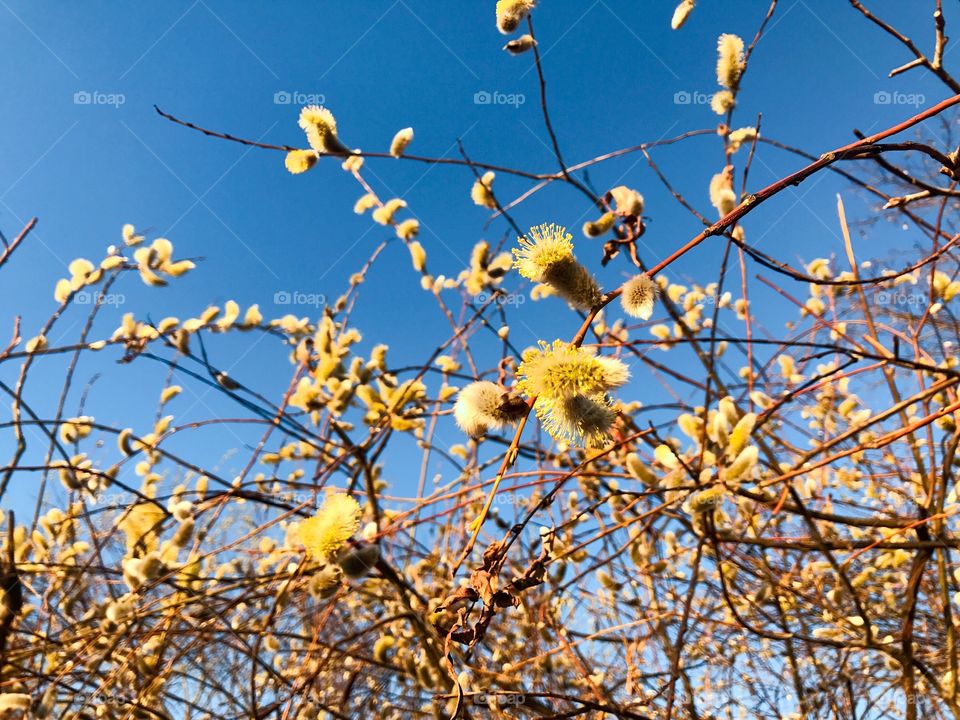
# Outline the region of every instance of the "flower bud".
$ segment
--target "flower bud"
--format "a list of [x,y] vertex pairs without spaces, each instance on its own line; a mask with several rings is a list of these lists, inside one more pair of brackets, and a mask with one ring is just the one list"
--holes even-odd
[[502,48],[513,56],[522,54],[533,48],[537,43],[531,34],[525,34],[510,41]]
[[414,132],[412,127],[408,127],[397,132],[392,141],[390,149],[390,154],[394,157],[400,158],[414,138]]

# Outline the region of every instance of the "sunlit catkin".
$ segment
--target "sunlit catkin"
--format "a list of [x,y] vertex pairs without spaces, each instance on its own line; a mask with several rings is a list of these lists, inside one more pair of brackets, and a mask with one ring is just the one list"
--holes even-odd
[[728,90],[721,90],[714,94],[711,99],[711,109],[718,115],[724,115],[736,105],[734,94]]
[[757,138],[757,131],[755,127],[746,127],[730,132],[727,137],[727,145],[730,152],[737,152],[744,143],[751,143]]
[[396,233],[399,238],[407,241],[411,241],[419,234],[420,226],[420,221],[414,218],[410,218],[401,222],[396,225]]
[[621,185],[611,189],[608,194],[611,200],[615,203],[615,207],[617,214],[625,216],[633,216],[638,217],[642,215],[644,210],[644,198],[639,192],[626,186]]
[[629,379],[629,370],[623,362],[615,358],[597,355],[591,350],[571,345],[558,339],[551,345],[541,342],[539,348],[530,348],[523,353],[522,361],[517,371],[518,389],[530,396],[537,396],[558,400],[571,398],[578,395],[593,395],[606,392],[624,385]]
[[459,392],[454,408],[454,416],[459,428],[472,437],[479,437],[494,429],[500,429],[518,419],[527,409],[526,404],[514,397],[500,386],[490,381],[478,381],[468,385]]
[[711,204],[717,209],[718,213],[721,218],[729,214],[736,206],[736,196],[733,187],[733,178],[732,174],[733,170],[731,166],[726,166],[723,172],[717,174],[711,179],[709,191]]
[[588,221],[584,223],[582,230],[585,236],[592,238],[598,237],[609,231],[614,225],[616,221],[616,214],[612,212],[607,212],[595,221]]
[[303,107],[299,117],[299,125],[304,131],[311,148],[317,152],[343,155],[352,152],[340,140],[337,134],[337,125],[334,116],[328,109],[315,105]]
[[535,405],[535,410],[544,428],[554,439],[571,443],[577,446],[602,447],[610,440],[610,435],[616,416],[611,406],[611,401],[603,394],[589,396],[579,395],[557,401],[546,397],[539,397]]
[[362,214],[374,207],[377,207],[378,203],[377,197],[372,193],[367,193],[359,198],[354,205],[354,213],[358,214]]
[[621,303],[624,310],[630,316],[643,320],[647,320],[651,317],[654,307],[658,292],[658,285],[645,273],[641,273],[625,283],[622,288]]
[[750,445],[743,449],[729,466],[722,472],[721,476],[723,480],[728,481],[738,480],[750,473],[757,463],[758,459],[758,450],[757,446]]
[[671,27],[674,31],[680,29],[686,22],[695,5],[694,0],[682,0],[677,6],[674,11],[671,22]]
[[414,269],[421,273],[424,270],[426,261],[426,252],[419,242],[411,242],[408,246]]
[[41,334],[27,341],[25,345],[25,352],[30,353],[41,352],[47,348],[48,344],[47,338]]
[[401,157],[414,138],[414,131],[412,127],[407,127],[397,132],[391,143],[390,152],[392,156],[397,158]]
[[312,168],[316,163],[318,159],[318,153],[314,150],[294,150],[287,153],[285,160],[285,166],[288,171],[293,174],[300,174],[305,172]]
[[496,209],[497,205],[492,190],[495,174],[493,171],[487,171],[480,179],[476,180],[471,190],[471,198],[475,205],[492,209]]
[[734,34],[721,34],[718,40],[717,78],[720,85],[734,91],[738,86],[740,78],[745,67],[744,48],[744,42],[740,37]]
[[531,50],[537,43],[531,34],[525,34],[517,38],[511,40],[503,46],[503,49],[512,55],[519,55]]
[[550,224],[532,228],[527,235],[518,239],[519,247],[514,249],[514,266],[522,276],[533,281],[548,284],[574,308],[589,310],[600,301],[602,293],[591,273],[577,261],[573,253],[572,237],[564,227]]
[[331,492],[315,515],[301,522],[297,532],[300,541],[311,555],[319,560],[329,557],[343,546],[346,541],[350,539],[359,528],[361,516],[361,507],[351,496],[337,492]]
[[496,7],[496,13],[497,27],[502,34],[509,34],[516,31],[520,24],[535,6],[535,0],[498,0]]
[[395,198],[388,201],[380,207],[376,208],[372,214],[374,221],[384,226],[393,224],[395,215],[398,210],[406,207],[407,203],[403,200],[399,198]]

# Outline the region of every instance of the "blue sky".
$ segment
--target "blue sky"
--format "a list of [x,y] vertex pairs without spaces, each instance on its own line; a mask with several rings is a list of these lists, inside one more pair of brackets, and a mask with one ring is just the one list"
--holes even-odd
[[[350,146],[383,151],[398,128],[414,127],[416,154],[455,157],[459,138],[473,159],[538,171],[556,170],[538,104],[537,78],[529,56],[509,57],[494,25],[493,0],[453,4],[450,0],[256,3],[177,0],[129,5],[106,2],[65,3],[0,1],[0,40],[10,60],[0,70],[9,97],[0,124],[0,229],[11,238],[29,217],[39,216],[38,228],[6,268],[0,288],[4,325],[20,313],[27,338],[54,309],[53,286],[73,257],[101,258],[126,221],[173,240],[178,256],[205,257],[200,268],[168,289],[146,289],[131,277],[118,289],[125,303],[105,309],[99,331],[108,335],[124,313],[189,316],[216,302],[260,303],[265,315],[316,314],[316,308],[276,306],[276,293],[299,292],[337,297],[372,249],[392,233],[350,210],[361,189],[332,162],[325,162],[304,177],[286,173],[281,155],[204,137],[159,118],[152,105],[210,128],[265,142],[302,144],[297,105],[282,102],[290,94],[319,97],[337,116],[341,136]],[[682,32],[669,31],[673,2],[543,0],[535,14],[556,131],[568,163],[612,150],[716,125],[717,118],[699,98],[715,91],[715,41],[721,31],[752,39],[768,3],[757,1],[701,2]],[[887,80],[886,71],[908,60],[903,50],[845,4],[820,0],[784,0],[746,75],[735,125],[748,125],[762,111],[764,135],[818,153],[852,141],[851,130],[877,131],[947,96],[947,90],[920,72]],[[423,225],[422,238],[433,272],[456,276],[477,239],[499,240],[509,228],[469,202],[470,170],[381,159],[367,162],[368,178],[383,196],[403,196]],[[420,360],[450,332],[432,299],[421,291],[406,250],[394,241],[371,273],[353,320],[369,343],[388,342],[399,365]],[[835,194],[849,188],[825,174],[765,205],[746,221],[747,239],[786,261],[841,252],[835,219]],[[652,263],[696,234],[699,226],[670,196],[638,154],[593,167],[588,180],[599,189],[627,183],[645,194],[650,222],[641,256]],[[121,425],[152,417],[164,369],[143,362],[121,367],[106,357],[83,362],[66,412],[76,408],[84,383],[101,370],[106,378],[91,393],[91,411],[100,420]],[[708,136],[656,151],[653,157],[679,190],[711,217],[706,186],[723,161],[719,140]],[[267,339],[248,352],[235,340],[209,342],[214,361],[267,395],[277,396],[290,377],[284,349]],[[553,221],[577,229],[592,212],[582,196],[556,183],[514,211],[521,227]],[[578,322],[557,300],[522,306],[511,337],[518,346],[572,334]],[[671,277],[704,283],[712,281],[722,246],[708,242],[670,270]],[[750,188],[756,190],[802,164],[774,148],[762,148],[751,171]],[[920,43],[932,42],[932,22],[908,3],[883,3],[879,10]],[[52,360],[36,370],[32,387],[38,410],[53,411],[60,367]],[[910,232],[893,225],[871,229],[862,252],[881,255]],[[200,388],[188,394],[189,417],[237,412]],[[56,343],[76,336],[85,315],[75,309],[62,321]],[[509,199],[528,188],[525,180],[500,175],[497,191]],[[577,255],[599,271],[600,245],[580,238]],[[620,258],[599,274],[610,288],[626,277],[627,265]],[[475,103],[481,91],[521,96],[515,105]],[[915,95],[916,105],[877,104],[877,92]],[[216,458],[228,452],[232,438],[221,433],[204,448]],[[863,206],[848,192],[848,211],[855,215]],[[441,438],[460,440],[451,429]],[[0,369],[7,381],[15,368]]]

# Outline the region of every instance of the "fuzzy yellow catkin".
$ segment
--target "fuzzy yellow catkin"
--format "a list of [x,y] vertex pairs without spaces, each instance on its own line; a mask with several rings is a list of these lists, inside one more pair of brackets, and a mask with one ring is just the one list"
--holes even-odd
[[175,546],[181,548],[185,547],[190,540],[193,534],[195,526],[195,521],[191,518],[189,518],[179,524],[177,529],[170,542]]
[[589,270],[574,259],[555,264],[546,272],[544,279],[556,292],[574,308],[582,310],[589,310],[599,302],[603,294]]
[[607,212],[595,221],[589,221],[584,223],[582,230],[585,236],[592,238],[598,237],[609,231],[614,225],[616,221],[616,214],[612,212]]
[[[342,169],[348,172],[355,173],[359,172],[362,168],[364,164],[364,157],[357,155],[353,155],[345,159],[341,165]],[[360,152],[360,149],[355,152]]]
[[615,204],[616,211],[619,215],[640,217],[644,210],[644,198],[639,192],[626,186],[621,185],[611,189],[608,194]]
[[359,528],[361,516],[361,508],[353,498],[343,493],[331,492],[315,515],[301,522],[297,531],[298,538],[311,555],[317,559],[327,558],[341,548],[356,532]]
[[515,56],[525,53],[538,44],[531,34],[525,34],[517,38],[511,40],[503,46],[503,50]]
[[372,216],[375,222],[385,226],[394,223],[394,216],[398,210],[407,206],[406,202],[399,198],[395,198],[388,201],[383,205],[374,210]]
[[488,171],[482,175],[480,179],[476,180],[471,189],[471,198],[475,205],[492,209],[496,209],[497,204],[492,191],[495,174],[493,171]]
[[627,455],[625,464],[626,468],[632,477],[648,485],[654,485],[656,482],[656,475],[643,462],[637,453],[631,453]]
[[454,417],[461,430],[472,437],[482,436],[492,429],[500,429],[518,419],[526,410],[526,405],[510,397],[508,392],[492,381],[478,381],[468,385],[459,392],[454,407]]
[[676,450],[673,446],[665,444],[661,444],[654,449],[654,460],[668,470],[676,470],[682,466],[681,459]]
[[341,142],[337,134],[337,125],[334,116],[328,109],[314,105],[303,107],[299,117],[299,125],[304,131],[311,148],[317,152],[336,154],[349,154],[350,150]]
[[358,214],[363,214],[368,210],[377,206],[378,202],[376,196],[371,193],[367,193],[359,198],[354,205],[354,213]]
[[59,280],[58,281],[55,287],[54,294],[54,299],[59,303],[64,303],[73,291],[73,289],[70,281],[64,278]]
[[541,342],[538,348],[528,348],[522,355],[522,361],[517,371],[517,388],[530,397],[537,396],[555,400],[568,399],[578,395],[596,395],[623,386],[629,379],[629,369],[623,362],[613,357],[599,356],[593,350],[574,346],[562,340],[556,340],[552,345]]
[[671,22],[671,27],[674,31],[680,29],[686,22],[695,5],[694,0],[682,0],[677,6],[674,11]]
[[25,345],[25,352],[30,353],[41,352],[47,348],[48,344],[47,339],[44,335],[40,334],[29,340]]
[[70,443],[75,442],[88,436],[91,432],[93,428],[92,423],[94,418],[87,416],[83,416],[71,419],[61,426],[60,431],[61,439],[66,443]]
[[222,330],[228,330],[234,325],[239,317],[240,311],[239,305],[233,300],[229,300],[225,302],[223,315],[216,321],[216,327]]
[[111,270],[119,267],[124,263],[125,259],[122,255],[110,255],[100,262],[100,268],[103,270]]
[[717,78],[720,85],[731,90],[736,89],[745,66],[744,51],[744,42],[740,37],[734,34],[721,34],[718,40]]
[[758,459],[758,450],[757,446],[748,446],[738,454],[734,461],[722,472],[722,479],[728,481],[741,479],[750,472],[757,463]]
[[68,265],[68,270],[71,274],[72,279],[82,280],[94,270],[93,264],[88,260],[84,258],[77,258]]
[[399,238],[408,241],[412,240],[419,234],[420,226],[419,220],[411,218],[398,223],[396,227],[396,233]]
[[577,261],[573,254],[572,236],[563,227],[551,224],[531,228],[528,235],[518,239],[519,247],[514,249],[514,265],[522,276],[535,282],[546,283],[572,306],[578,309],[589,310],[599,302],[602,293],[591,273]]
[[243,327],[248,328],[257,326],[262,322],[263,318],[258,305],[255,304],[249,307],[244,316],[242,323]]
[[129,247],[137,245],[143,242],[145,236],[136,234],[134,225],[127,223],[122,227],[122,237],[125,245]]
[[722,173],[715,174],[711,180],[709,191],[711,204],[716,208],[721,218],[732,212],[736,205],[736,197],[733,187],[732,166],[727,165]]
[[391,143],[390,153],[393,157],[397,158],[401,157],[414,138],[414,131],[412,127],[407,127],[397,132]]
[[150,247],[153,253],[153,256],[158,267],[171,260],[173,252],[173,245],[167,238],[156,238]]
[[625,282],[622,288],[621,303],[624,310],[628,315],[643,320],[647,320],[651,317],[659,288],[653,280],[644,272]]
[[728,148],[731,153],[737,152],[744,143],[752,143],[757,136],[757,131],[755,127],[746,127],[730,132],[727,138]]
[[292,174],[300,174],[305,172],[312,168],[318,160],[318,155],[316,151],[312,150],[294,150],[287,153],[285,159],[285,168]]
[[616,416],[608,397],[602,394],[592,396],[578,395],[560,400],[554,400],[548,397],[538,397],[534,408],[544,428],[554,439],[569,442],[578,446],[603,447],[610,439],[610,435]]
[[728,456],[733,457],[739,454],[746,445],[754,428],[757,417],[755,413],[746,413],[737,423],[730,434],[727,452]]
[[714,94],[711,99],[711,109],[718,115],[724,115],[736,105],[734,94],[728,90],[721,90]]
[[126,428],[121,430],[117,437],[117,442],[118,448],[124,455],[129,456],[133,455],[136,451],[132,443],[133,436],[133,432],[131,428]]
[[535,0],[498,0],[496,7],[496,13],[497,27],[502,34],[509,34],[517,30],[520,24],[535,6]]
[[410,243],[408,247],[410,252],[414,269],[421,273],[424,269],[426,260],[426,252],[419,242],[414,241]]

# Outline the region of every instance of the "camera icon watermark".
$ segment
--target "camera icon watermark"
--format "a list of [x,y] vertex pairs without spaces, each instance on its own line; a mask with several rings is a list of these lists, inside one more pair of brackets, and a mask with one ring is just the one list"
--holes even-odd
[[474,105],[502,105],[511,106],[516,109],[525,104],[526,100],[526,96],[521,93],[506,93],[495,90],[494,91],[480,90],[474,94]]
[[712,98],[712,94],[696,90],[679,90],[673,94],[673,103],[676,105],[709,105]]
[[120,293],[110,293],[83,291],[79,291],[74,296],[73,300],[76,305],[119,306],[125,304],[126,298],[124,294]]
[[295,90],[294,91],[278,90],[273,94],[273,102],[277,105],[323,105],[326,101],[325,95],[321,93],[307,93]]
[[475,297],[475,302],[480,305],[493,304],[504,306],[522,306],[526,301],[526,296],[521,293],[490,293],[480,292]]
[[296,290],[290,291],[284,290],[275,291],[273,300],[275,305],[290,306],[308,306],[318,308],[322,307],[326,305],[326,296],[321,293],[313,293]]
[[921,292],[906,292],[902,290],[884,290],[876,293],[876,299],[879,304],[890,306],[924,306],[929,303],[929,296]]
[[907,93],[895,91],[880,90],[874,93],[873,100],[875,105],[894,105],[898,106],[903,105],[918,108],[926,104],[926,98],[924,94],[920,93]]
[[526,702],[526,698],[523,694],[515,693],[478,693],[472,697],[475,704],[481,706],[492,706],[496,707],[511,706],[523,706]]
[[112,93],[97,91],[80,90],[74,93],[72,102],[76,105],[103,106],[109,106],[116,109],[125,104],[126,100],[124,93]]

